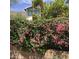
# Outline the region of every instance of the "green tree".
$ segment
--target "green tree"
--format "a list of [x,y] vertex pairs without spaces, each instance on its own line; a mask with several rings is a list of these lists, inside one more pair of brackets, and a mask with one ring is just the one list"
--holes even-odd
[[33,10],[34,9],[39,9],[41,12],[41,16],[43,16],[42,12],[44,8],[44,5],[43,0],[33,0],[32,3]]
[[67,7],[64,3],[64,0],[54,0],[56,1],[52,4],[50,6],[48,13],[48,15],[54,17],[61,16],[65,16],[66,14],[67,12],[68,14],[68,5]]
[[39,5],[42,9],[43,7],[43,0],[33,0],[32,3],[32,7],[34,7],[34,8],[38,6]]

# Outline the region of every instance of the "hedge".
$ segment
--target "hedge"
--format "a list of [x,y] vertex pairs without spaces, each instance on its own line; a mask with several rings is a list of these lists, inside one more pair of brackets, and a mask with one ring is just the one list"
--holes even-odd
[[11,29],[10,33],[11,33],[10,37],[11,41],[11,44],[14,44],[17,45],[15,44],[19,45],[20,48],[30,51],[34,51],[35,52],[36,51],[40,53],[41,52],[43,52],[47,50],[48,49],[64,50],[68,51],[69,49],[69,27],[68,22],[69,24],[68,19],[69,18],[62,17],[61,18],[57,18],[47,19],[40,19],[32,21],[28,21],[24,19],[22,19],[10,20],[11,24],[9,25],[11,25],[10,29]]

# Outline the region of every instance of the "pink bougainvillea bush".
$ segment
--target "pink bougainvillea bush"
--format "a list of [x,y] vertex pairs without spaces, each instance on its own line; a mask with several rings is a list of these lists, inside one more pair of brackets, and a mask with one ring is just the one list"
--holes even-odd
[[19,37],[18,35],[17,43],[19,46],[20,47],[21,47],[27,50],[32,51],[38,51],[39,52],[40,51],[41,52],[46,50],[49,49],[64,50],[68,51],[69,49],[69,28],[68,19],[67,18],[63,19],[65,18],[62,18],[58,19],[54,19],[47,21],[46,20],[43,22],[38,23],[40,24],[35,24],[39,22],[40,21],[36,22],[36,21],[29,24],[29,26],[28,24],[26,29]]

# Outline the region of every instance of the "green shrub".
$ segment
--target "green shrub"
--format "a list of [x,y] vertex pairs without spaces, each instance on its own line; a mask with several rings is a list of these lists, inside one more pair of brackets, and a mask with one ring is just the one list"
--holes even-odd
[[[28,51],[37,51],[38,53],[42,53],[48,49],[57,49],[64,50],[68,50],[69,40],[68,42],[69,38],[68,25],[68,18],[65,17],[65,18],[62,17],[49,19],[39,18],[35,20],[31,21],[27,21],[26,18],[23,17],[19,15],[20,16],[16,16],[13,18],[11,18],[10,23],[10,36],[11,42],[12,44],[16,44],[20,46],[19,47]],[[57,40],[60,39],[60,41],[58,42],[57,43],[55,39],[54,41],[54,37],[58,37]],[[64,42],[63,45],[59,43],[63,42]],[[62,28],[66,27],[65,28],[65,29]]]
[[16,15],[11,15],[10,26],[10,38],[13,43],[18,43],[19,36],[27,29],[27,26],[29,22],[27,21],[25,17],[20,14],[14,14]]

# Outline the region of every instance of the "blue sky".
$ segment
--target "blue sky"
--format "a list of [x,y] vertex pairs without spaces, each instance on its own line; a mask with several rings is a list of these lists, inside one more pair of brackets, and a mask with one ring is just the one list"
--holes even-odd
[[[32,0],[15,0],[19,2],[15,3],[14,4],[12,0],[11,0],[10,4],[11,2],[10,6],[10,10],[13,11],[19,12],[24,11],[24,9],[29,7],[32,6]],[[42,0],[45,2],[49,3],[51,0]]]
[[24,9],[29,7],[33,5],[32,4],[31,0],[19,0],[17,1],[19,2],[10,4],[10,10],[13,11],[19,12],[24,10]]

